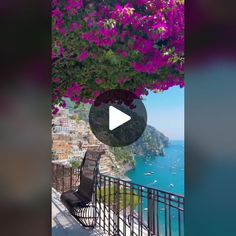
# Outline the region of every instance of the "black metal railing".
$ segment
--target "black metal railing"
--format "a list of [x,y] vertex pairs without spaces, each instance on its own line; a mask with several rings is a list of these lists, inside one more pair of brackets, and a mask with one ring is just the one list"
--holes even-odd
[[75,189],[79,184],[79,176],[80,172],[79,169],[74,169],[71,167],[69,167],[59,164],[52,163],[52,187],[61,193],[71,189]]
[[136,236],[145,235],[181,236],[184,235],[183,228],[184,200],[183,196],[178,195],[146,187],[123,180],[112,177],[99,174],[97,177],[96,200],[98,207],[99,218],[98,222],[99,226],[109,235],[138,235]]
[[[97,174],[96,181],[95,195],[93,199],[97,208],[98,219],[97,224],[103,231],[109,235],[132,236],[130,235],[139,236],[155,236],[184,236],[184,197],[182,196],[151,188],[120,179],[100,174]],[[75,187],[79,185],[79,172],[70,168],[53,164],[53,187],[60,192],[62,192]]]

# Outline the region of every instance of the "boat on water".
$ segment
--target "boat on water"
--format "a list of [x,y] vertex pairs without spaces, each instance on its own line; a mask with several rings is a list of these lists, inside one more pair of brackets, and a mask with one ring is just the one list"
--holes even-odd
[[148,184],[148,186],[152,185],[158,182],[156,181],[158,180],[154,180],[152,183]]
[[152,175],[150,174],[152,173],[148,172],[143,174],[146,176]]
[[154,174],[154,172],[147,172],[143,174],[146,176],[148,176]]
[[174,184],[171,184],[168,186],[173,188],[174,186]]

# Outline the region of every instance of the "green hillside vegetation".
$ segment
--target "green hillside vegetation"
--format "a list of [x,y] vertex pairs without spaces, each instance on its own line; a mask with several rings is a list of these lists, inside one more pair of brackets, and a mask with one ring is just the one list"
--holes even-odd
[[[110,187],[110,193],[108,187],[99,189],[97,191],[97,199],[101,199],[101,202],[107,204],[107,206],[110,202],[110,207],[115,209],[116,205],[114,204],[117,203],[117,199],[118,195],[117,194],[118,192],[114,185]],[[136,194],[135,195],[135,191],[133,195],[132,196],[130,190],[126,189],[126,193],[124,187],[120,187],[119,196],[119,207],[120,211],[124,209],[125,205],[124,203],[126,199],[126,208],[130,207],[131,205],[132,202],[135,209],[138,205],[138,198]]]
[[75,160],[71,160],[70,162],[71,166],[73,169],[77,169],[80,168],[80,164],[82,164],[80,162]]
[[130,164],[134,166],[135,163],[134,162],[132,153],[130,149],[126,147],[110,147],[110,150],[114,155],[116,159],[119,163],[126,164]]

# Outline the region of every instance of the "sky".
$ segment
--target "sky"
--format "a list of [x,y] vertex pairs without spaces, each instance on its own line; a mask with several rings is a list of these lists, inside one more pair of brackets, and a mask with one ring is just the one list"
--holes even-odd
[[184,140],[184,89],[178,87],[180,86],[175,86],[162,93],[154,93],[149,90],[149,95],[144,97],[143,101],[147,111],[148,121],[147,123],[153,126],[161,132],[171,140]]

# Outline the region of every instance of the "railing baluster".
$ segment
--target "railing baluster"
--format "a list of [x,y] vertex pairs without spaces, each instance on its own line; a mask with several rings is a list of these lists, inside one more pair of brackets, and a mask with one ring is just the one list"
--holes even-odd
[[171,211],[171,197],[169,193],[168,195],[168,201],[169,203],[168,208],[169,222],[169,236],[173,235],[172,234],[172,226]]
[[153,235],[156,235],[156,231],[155,220],[156,217],[155,208],[156,210],[155,205],[156,205],[155,202],[155,194],[154,196],[155,191],[153,189],[152,191],[152,203],[151,201],[153,211],[152,216],[153,217],[152,220],[152,231]]
[[109,180],[108,185],[109,183],[108,194],[108,212],[109,210],[108,215],[108,232],[110,236],[111,231],[111,227],[110,229],[111,223],[111,179],[112,178],[108,177],[108,182]]
[[140,236],[141,232],[142,225],[140,223],[140,217],[141,219],[140,215],[142,214],[141,211],[141,206],[142,204],[140,194],[140,187],[138,187],[138,235]]
[[62,178],[61,176],[62,180],[62,192],[64,192],[64,183],[65,185],[64,181],[65,175],[64,168],[64,164],[62,167]]
[[157,210],[156,217],[156,223],[157,235],[161,235],[160,234],[159,230],[160,232],[159,224],[159,191],[156,191],[156,195],[157,199],[156,202],[157,200],[156,206]]
[[94,194],[94,198],[92,204],[92,205],[96,206],[94,207],[95,209],[94,208],[95,211],[95,217],[100,217],[98,216],[97,207],[97,180],[98,176],[96,175],[95,174],[95,179]]
[[143,235],[143,223],[142,225],[143,221],[143,188],[139,186],[139,187],[141,190],[141,221],[140,219],[141,225],[141,236]]
[[112,203],[113,207],[112,205],[113,211],[113,235],[116,235],[116,217],[115,206],[116,208],[115,204],[116,206],[115,199],[115,179],[113,179],[114,183],[113,181],[113,197],[112,201],[114,201]]
[[127,196],[126,191],[127,186],[126,185],[126,181],[123,185],[123,222],[124,220],[123,225],[123,232],[124,236],[126,236],[126,223],[127,219],[126,212],[127,205],[126,204],[126,200]]
[[104,203],[103,204],[104,208],[103,221],[103,226],[105,230],[106,227],[106,203],[107,205],[106,200],[106,196],[107,198],[106,193],[106,176],[104,176],[104,183],[103,187],[104,191],[103,189],[104,199]]
[[148,235],[151,235],[149,236],[153,235],[153,222],[154,224],[153,219],[154,210],[153,203],[152,190],[150,189],[148,189],[148,195],[147,193],[148,201]]
[[117,235],[118,236],[119,234],[119,181],[120,180],[116,179],[114,181],[114,191],[113,206],[114,210],[113,211],[114,227],[114,230],[113,235]]
[[102,188],[101,181],[101,175],[99,175],[99,209],[100,213],[99,222],[99,226],[101,226],[101,206],[102,196],[101,189],[102,191],[101,186]]
[[60,166],[59,169],[59,191],[62,192],[62,182],[61,177],[62,179],[61,172],[62,166]]
[[164,193],[164,205],[165,219],[165,236],[169,235],[168,234],[167,221],[167,208],[166,197],[166,193]]
[[182,227],[181,222],[181,217],[179,207],[180,209],[180,200],[178,197],[178,226],[179,236],[181,236],[181,225]]
[[134,185],[130,184],[130,207],[131,223],[131,230],[130,228],[131,232],[131,235],[134,235],[134,191],[133,186]]
[[72,167],[70,167],[70,189],[72,189],[72,178],[73,172]]
[[121,235],[119,234],[120,232],[120,179],[118,179],[117,182],[116,198],[117,202],[117,207],[116,211],[117,219],[117,235]]
[[58,165],[56,163],[56,173],[55,180],[56,184],[55,184],[57,192],[58,190]]

